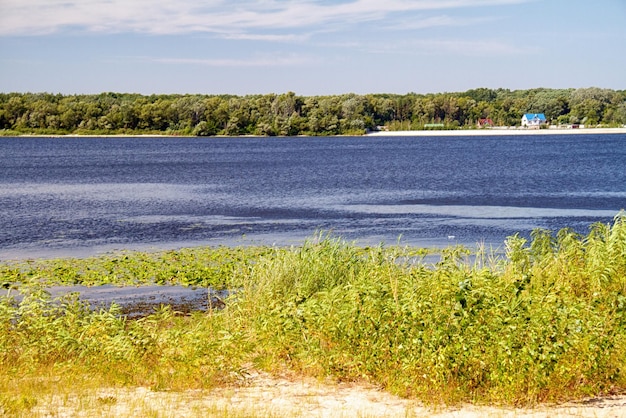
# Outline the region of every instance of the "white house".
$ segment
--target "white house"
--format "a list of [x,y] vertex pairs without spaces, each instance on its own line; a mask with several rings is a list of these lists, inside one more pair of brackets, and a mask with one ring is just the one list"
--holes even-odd
[[547,120],[544,114],[540,113],[541,114],[524,114],[521,121],[521,125],[524,127],[538,128],[542,125],[546,124]]

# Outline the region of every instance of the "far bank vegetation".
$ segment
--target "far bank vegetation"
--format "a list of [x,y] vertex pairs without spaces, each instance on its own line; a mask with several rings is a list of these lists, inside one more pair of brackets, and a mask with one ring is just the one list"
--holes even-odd
[[474,129],[481,119],[490,119],[496,126],[519,126],[523,113],[543,113],[550,124],[613,127],[626,125],[626,92],[592,87],[577,89],[548,89],[516,90],[479,88],[457,93],[417,94],[349,94],[329,96],[299,96],[293,93],[239,96],[227,95],[145,95],[121,93],[105,93],[94,95],[67,95],[43,93],[0,93],[0,135],[36,134],[79,134],[90,135],[131,134],[155,134],[209,136],[220,135],[232,136],[249,135],[275,136],[314,135],[359,135],[381,127],[387,130],[420,130],[435,126],[439,129]]

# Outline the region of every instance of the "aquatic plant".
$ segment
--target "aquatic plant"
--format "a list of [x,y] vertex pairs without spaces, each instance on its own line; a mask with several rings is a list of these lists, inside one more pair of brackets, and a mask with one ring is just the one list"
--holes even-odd
[[186,248],[176,250],[156,252],[122,252],[87,258],[70,258],[31,260],[0,263],[0,277],[3,282],[43,285],[69,285],[78,284],[90,286],[106,284],[121,285],[143,285],[147,284],[210,287],[220,290],[239,286],[234,281],[238,269],[245,269],[261,255],[271,251],[270,247],[221,247],[210,247]]

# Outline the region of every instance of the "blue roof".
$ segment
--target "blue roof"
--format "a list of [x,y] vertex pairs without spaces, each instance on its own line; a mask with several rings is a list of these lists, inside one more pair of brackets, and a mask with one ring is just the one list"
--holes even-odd
[[545,121],[546,119],[545,115],[542,113],[537,114],[533,114],[527,113],[529,114],[525,114],[525,116],[527,120],[531,120],[536,118],[540,120]]

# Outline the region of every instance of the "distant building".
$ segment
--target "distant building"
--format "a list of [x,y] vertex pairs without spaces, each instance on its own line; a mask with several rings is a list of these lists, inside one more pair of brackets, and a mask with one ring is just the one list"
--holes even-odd
[[494,127],[495,125],[493,121],[489,118],[481,118],[483,119],[479,119],[477,124],[479,128],[481,128]]
[[521,125],[524,127],[534,128],[538,128],[542,125],[544,125],[548,122],[543,112],[538,114],[524,114],[521,121]]

